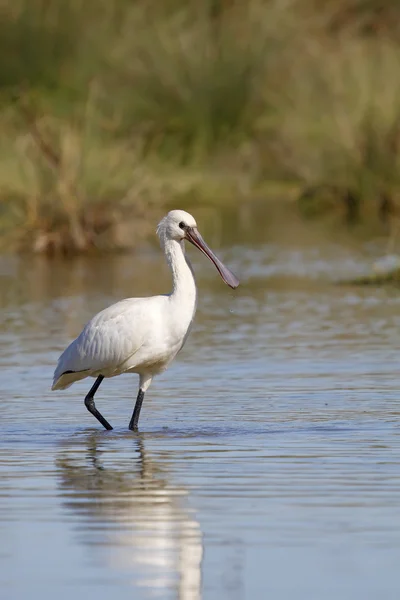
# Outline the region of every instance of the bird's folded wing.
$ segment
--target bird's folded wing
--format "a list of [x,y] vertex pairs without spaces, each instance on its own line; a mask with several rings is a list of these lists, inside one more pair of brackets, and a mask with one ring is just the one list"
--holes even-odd
[[88,323],[80,335],[70,345],[60,357],[54,375],[54,382],[66,371],[77,372],[89,371],[94,373],[106,369],[112,372],[134,355],[141,346],[143,342],[140,335],[132,329],[131,331],[127,330],[127,320],[125,315],[119,315],[112,318],[103,320],[95,319]]

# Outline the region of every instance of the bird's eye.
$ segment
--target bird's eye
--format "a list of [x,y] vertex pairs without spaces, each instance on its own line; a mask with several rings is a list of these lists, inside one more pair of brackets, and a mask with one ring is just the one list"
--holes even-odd
[[185,223],[183,221],[179,223],[179,227],[182,229],[186,228],[185,227]]

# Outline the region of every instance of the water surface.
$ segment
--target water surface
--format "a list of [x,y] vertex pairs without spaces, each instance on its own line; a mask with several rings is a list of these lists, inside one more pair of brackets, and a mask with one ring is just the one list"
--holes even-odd
[[368,254],[333,245],[321,247],[270,244],[256,247],[235,246],[221,253],[243,282],[235,293],[221,283],[211,266],[192,252],[201,292],[196,324],[185,348],[170,369],[152,384],[142,411],[140,435],[126,430],[137,391],[137,376],[129,375],[104,381],[97,395],[98,408],[116,429],[106,433],[86,410],[82,402],[91,382],[83,381],[64,392],[49,392],[56,358],[92,314],[122,297],[168,292],[169,276],[158,253],[64,262],[3,257],[0,261],[1,344],[0,529],[0,588],[6,599],[94,598],[231,599],[394,599],[399,597],[400,525],[400,432],[398,336],[400,297],[397,289],[353,288],[334,285],[336,279],[366,272],[369,262]]

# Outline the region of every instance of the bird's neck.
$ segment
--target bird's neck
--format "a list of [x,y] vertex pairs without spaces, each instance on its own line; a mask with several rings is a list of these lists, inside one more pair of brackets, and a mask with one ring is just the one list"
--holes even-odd
[[175,240],[166,240],[164,244],[164,249],[167,261],[172,273],[173,282],[172,297],[183,296],[196,302],[196,288],[194,276],[192,268],[185,254],[184,242],[179,242]]

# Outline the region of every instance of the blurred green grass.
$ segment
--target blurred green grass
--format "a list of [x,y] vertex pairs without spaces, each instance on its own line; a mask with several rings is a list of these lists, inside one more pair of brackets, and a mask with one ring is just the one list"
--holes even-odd
[[200,3],[194,0],[70,0],[66,2],[47,0],[1,0],[0,7],[0,231],[5,247],[44,252],[73,252],[109,250],[137,243],[153,229],[155,216],[164,207],[196,202],[234,205],[264,194],[267,200],[299,197],[299,208],[308,216],[332,212],[353,221],[371,213],[375,219],[396,217],[400,183],[399,154],[400,132],[400,4],[394,0],[205,0]]

